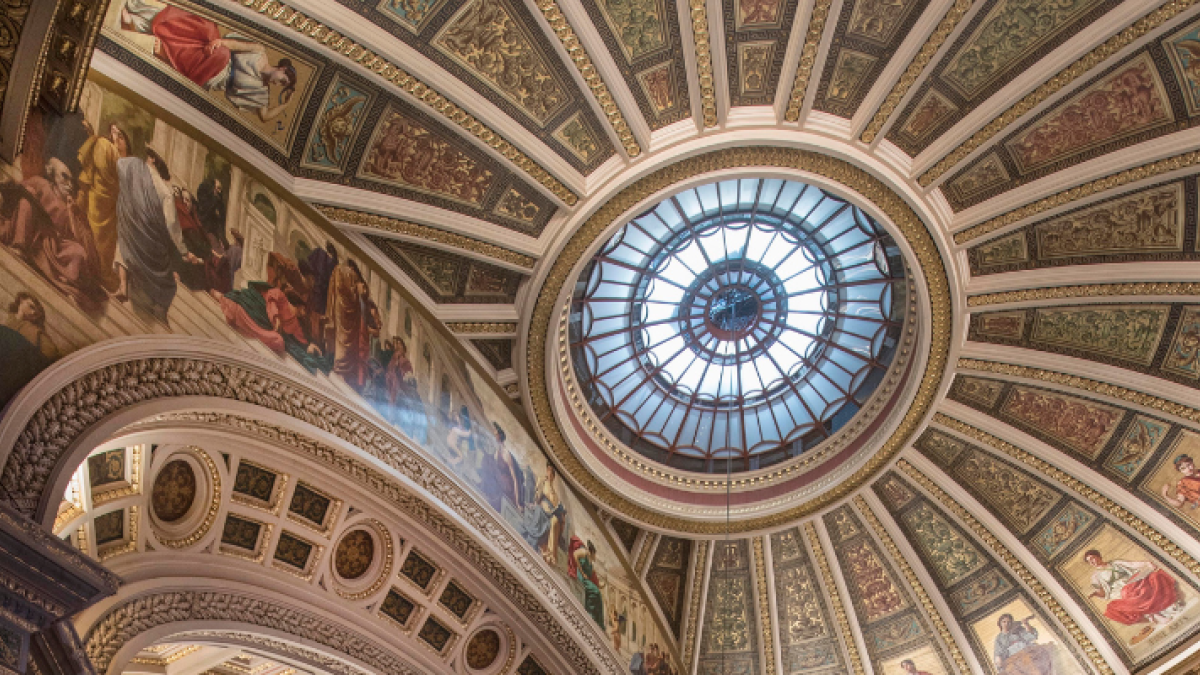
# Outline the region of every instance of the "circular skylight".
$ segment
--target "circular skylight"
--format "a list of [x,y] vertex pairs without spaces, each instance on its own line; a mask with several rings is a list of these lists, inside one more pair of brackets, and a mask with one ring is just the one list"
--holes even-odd
[[882,380],[891,361],[903,321],[903,266],[900,253],[888,235],[859,208],[812,185],[773,179],[748,179],[717,182],[675,194],[619,229],[582,273],[572,303],[570,338],[575,375],[593,411],[615,437],[650,459],[684,470],[715,472],[753,470],[781,462],[821,443],[851,419]]

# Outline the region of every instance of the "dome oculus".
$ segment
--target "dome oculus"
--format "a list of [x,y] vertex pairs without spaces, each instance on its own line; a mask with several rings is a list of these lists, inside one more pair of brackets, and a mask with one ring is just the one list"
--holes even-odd
[[575,375],[593,411],[616,438],[648,458],[682,470],[715,472],[753,470],[781,462],[823,442],[853,417],[882,380],[892,360],[904,318],[902,257],[890,236],[859,208],[812,185],[775,179],[745,179],[711,183],[669,197],[620,228],[583,270],[573,298],[569,336]]

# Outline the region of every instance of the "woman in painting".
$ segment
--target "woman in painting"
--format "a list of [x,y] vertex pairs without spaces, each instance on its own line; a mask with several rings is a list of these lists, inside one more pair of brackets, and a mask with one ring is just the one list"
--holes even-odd
[[466,458],[473,455],[476,446],[472,422],[469,409],[464,405],[460,409],[454,424],[447,433],[446,444],[452,454],[448,459],[453,467],[462,467]]
[[367,323],[368,319],[363,302],[366,289],[366,285],[355,261],[347,260],[335,268],[329,280],[327,308],[329,322],[325,342],[333,358],[333,372],[337,374],[355,391],[360,391],[366,383],[368,350],[370,340]]
[[582,584],[584,596],[584,608],[601,629],[605,629],[605,616],[601,591],[601,581],[596,571],[595,560],[596,548],[591,540],[584,543],[578,536],[572,536],[568,546],[568,575],[577,579]]
[[[193,83],[210,91],[222,91],[229,102],[239,109],[254,111],[263,122],[276,118],[284,111],[296,89],[297,73],[289,58],[280,59],[276,65],[270,65],[264,45],[232,33],[222,38],[218,25],[210,20],[174,6],[157,7],[144,0],[126,0],[121,16],[122,28],[155,36],[155,54]],[[270,104],[270,86],[283,86],[275,105]]]
[[1094,590],[1089,597],[1108,601],[1104,611],[1105,617],[1122,625],[1131,626],[1141,623],[1149,623],[1130,640],[1130,644],[1137,644],[1150,635],[1156,626],[1164,625],[1172,621],[1183,611],[1184,603],[1178,592],[1176,581],[1168,573],[1150,561],[1126,561],[1118,560],[1106,561],[1098,550],[1092,549],[1084,553],[1084,560],[1095,569],[1091,579]]
[[1038,632],[1032,625],[1033,617],[1029,617],[1022,621],[1014,621],[1011,614],[1005,613],[998,618],[999,633],[994,641],[994,661],[1000,675],[1054,675],[1052,647],[1046,645],[1037,644]]

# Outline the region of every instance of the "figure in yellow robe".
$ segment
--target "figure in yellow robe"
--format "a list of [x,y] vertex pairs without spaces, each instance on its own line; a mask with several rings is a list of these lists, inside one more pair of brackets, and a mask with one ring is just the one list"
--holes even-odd
[[119,192],[117,161],[129,155],[129,138],[116,124],[110,125],[108,136],[97,136],[89,122],[83,121],[90,136],[81,147],[78,156],[81,167],[78,183],[81,194],[80,205],[85,210],[88,223],[93,233],[99,258],[102,285],[109,291],[115,291],[120,283],[114,265],[117,247],[117,200]]

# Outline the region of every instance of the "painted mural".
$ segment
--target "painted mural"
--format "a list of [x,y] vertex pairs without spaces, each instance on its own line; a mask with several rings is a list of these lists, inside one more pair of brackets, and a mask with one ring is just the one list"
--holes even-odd
[[283,44],[240,24],[235,26],[223,17],[197,5],[179,0],[117,0],[111,3],[104,27],[104,34],[212,101],[276,147],[286,152],[294,139],[303,106],[311,93],[319,66]]
[[784,56],[787,50],[798,5],[797,0],[728,0],[723,3],[723,20],[726,43],[725,51],[727,74],[730,84],[730,102],[732,106],[773,105],[781,77],[789,77],[782,74]]
[[[1026,468],[985,449],[930,429],[919,438],[914,446],[947,473],[1001,521],[1075,598],[1128,667],[1139,669],[1170,650],[1200,626],[1200,591],[1191,580],[1125,532],[1113,518],[1054,486],[1040,481]],[[1029,527],[1021,527],[1012,516],[1013,505],[1003,497],[1012,481],[1040,484],[1040,489],[1051,494],[1050,506],[1041,510]],[[1191,482],[1179,482],[1193,471],[1185,464],[1146,487],[1158,489],[1161,500],[1177,500],[1181,484],[1186,496]],[[1008,482],[963,480],[963,467],[980,462],[994,465],[1011,477]],[[994,615],[996,608],[988,598],[971,603]],[[990,579],[984,586],[999,588],[993,598],[1011,597]],[[1010,612],[1012,625],[1024,619],[1020,611]],[[962,603],[959,595],[951,594],[953,607]],[[1171,456],[1169,450],[1160,447],[1159,453]],[[944,451],[949,445],[956,449],[952,454]],[[981,641],[986,633],[976,632]]]
[[0,188],[0,306],[8,309],[0,334],[0,404],[8,402],[32,377],[59,358],[110,337],[171,333],[209,339],[241,351],[277,357],[279,366],[330,384],[361,402],[468,485],[562,577],[601,631],[614,637],[612,647],[630,663],[666,642],[654,621],[626,622],[621,615],[634,599],[646,604],[597,522],[513,416],[506,403],[399,290],[322,224],[254,177],[237,159],[213,149],[212,143],[158,116],[132,96],[94,81],[87,83],[78,115],[34,119],[18,164],[5,168]]
[[1195,259],[1195,216],[1188,217],[1185,212],[1191,208],[1184,194],[1195,193],[1194,176],[1129,193],[1028,226],[1019,230],[973,246],[968,252],[972,276],[1052,266],[1096,263]]
[[874,489],[913,545],[918,557],[929,571],[943,596],[951,600],[948,605],[957,622],[961,625],[980,661],[994,675],[1086,675],[1081,656],[1072,644],[1064,640],[1065,633],[1012,577],[1009,569],[997,560],[992,552],[954,522],[937,501],[924,495],[898,473],[890,472],[874,484]]

